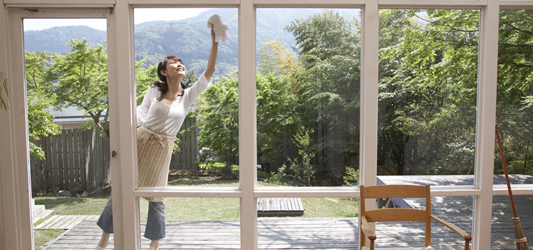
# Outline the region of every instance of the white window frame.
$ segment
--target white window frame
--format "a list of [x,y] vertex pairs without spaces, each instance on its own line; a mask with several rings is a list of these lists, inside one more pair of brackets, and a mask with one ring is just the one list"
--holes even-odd
[[[498,51],[498,25],[500,8],[533,8],[533,1],[479,0],[432,0],[428,1],[408,0],[338,0],[321,1],[313,0],[199,0],[192,3],[188,0],[3,0],[4,6],[0,10],[0,68],[10,81],[9,110],[0,110],[0,215],[0,249],[33,249],[33,238],[30,206],[31,197],[25,88],[23,71],[24,67],[24,53],[22,45],[22,18],[43,16],[50,17],[108,17],[108,49],[110,114],[121,114],[110,120],[111,139],[109,148],[117,153],[111,160],[111,169],[114,180],[113,197],[113,212],[123,216],[114,216],[115,233],[114,240],[116,249],[140,249],[139,212],[139,196],[241,198],[241,249],[257,249],[257,223],[256,200],[262,197],[359,197],[359,188],[324,187],[302,188],[286,187],[274,188],[257,188],[256,109],[255,59],[256,51],[256,35],[255,14],[256,8],[310,7],[341,8],[362,8],[361,101],[361,131],[360,148],[361,184],[375,186],[377,174],[378,102],[378,70],[379,8],[469,8],[481,10],[476,131],[475,184],[470,186],[442,186],[432,187],[432,196],[475,196],[473,223],[473,249],[490,249],[492,195],[506,195],[507,190],[505,185],[493,185],[494,153],[494,125],[496,116],[497,54],[492,52]],[[240,186],[235,188],[136,188],[136,155],[134,51],[133,28],[133,11],[134,7],[230,7],[239,9],[239,94],[239,112]],[[533,185],[512,185],[515,195],[533,195]],[[42,12],[23,11],[24,8],[39,8]],[[69,11],[59,10],[53,8],[77,8]],[[113,7],[112,12],[108,11],[107,7]]]
[[37,10],[31,7],[29,11],[21,8],[0,8],[0,35],[9,39],[0,39],[0,49],[2,54],[0,62],[0,69],[6,70],[5,74],[10,84],[10,97],[7,103],[9,107],[8,111],[0,110],[0,127],[0,135],[2,139],[0,145],[0,173],[1,183],[0,188],[2,192],[0,201],[1,207],[0,211],[2,216],[0,225],[1,231],[0,249],[33,249],[34,245],[33,238],[33,229],[31,208],[32,202],[29,157],[26,87],[24,72],[24,62],[25,54],[23,44],[23,18],[108,18],[110,14],[110,8],[96,8],[49,9],[51,8]]

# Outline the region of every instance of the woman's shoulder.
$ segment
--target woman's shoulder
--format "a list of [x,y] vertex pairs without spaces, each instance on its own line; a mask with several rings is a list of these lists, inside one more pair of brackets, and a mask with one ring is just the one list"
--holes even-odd
[[147,96],[151,98],[157,97],[162,94],[158,87],[157,85],[151,84],[148,88],[146,93],[146,97]]

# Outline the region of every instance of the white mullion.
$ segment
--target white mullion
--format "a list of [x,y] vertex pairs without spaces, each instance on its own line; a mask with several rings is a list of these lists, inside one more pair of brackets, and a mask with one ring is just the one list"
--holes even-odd
[[[264,188],[260,188],[255,192],[257,198],[291,197],[359,197],[359,189],[348,187],[322,187],[318,188],[312,187],[266,187]],[[481,194],[480,190],[473,186],[432,186],[431,193],[432,196],[477,196]],[[521,190],[519,191],[523,192],[525,191]]]
[[474,202],[473,227],[473,249],[477,250],[490,249],[491,243],[491,230],[493,187],[494,151],[494,143],[497,90],[497,76],[499,13],[499,0],[489,0],[487,6],[481,10],[480,19],[478,82],[477,104],[476,139],[475,178],[475,184],[481,190],[481,194],[475,198]]
[[143,0],[128,0],[129,4],[135,7],[157,8],[158,7],[171,8],[169,7],[178,8],[185,8],[194,7],[199,8],[203,7],[207,8],[220,7],[231,7],[235,8],[242,2],[238,0],[226,0],[222,1],[218,0],[197,0],[193,1],[187,0],[174,0],[170,1],[166,0],[153,0],[149,1]]
[[47,1],[39,0],[4,0],[3,3],[9,7],[16,6],[25,6],[29,7],[42,6],[47,6],[55,8],[63,6],[83,6],[87,7],[96,5],[101,6],[101,5],[112,6],[115,4],[115,0],[78,0],[74,1],[70,0],[45,0]]
[[[6,197],[9,198],[15,195],[4,194],[8,190],[12,190],[10,183],[9,173],[13,165],[12,155],[14,155],[13,148],[11,144],[10,133],[11,125],[9,117],[12,113],[0,107],[0,138],[4,138],[0,142],[0,163],[0,248],[4,249],[8,248],[5,239],[8,232],[5,230],[5,226],[8,219],[14,217],[9,214],[16,210],[12,207],[12,203],[8,203]],[[10,75],[7,71],[10,59],[7,39],[0,39],[0,70],[8,80]],[[8,27],[9,21],[8,16],[8,12],[6,8],[0,8],[0,37],[8,37]],[[2,93],[0,97],[7,101],[6,102],[9,106],[9,101],[2,85]],[[18,236],[14,235],[14,236],[6,237],[10,240],[14,239]]]
[[[13,70],[14,74],[11,79],[11,83],[13,92],[13,96],[19,96],[22,98],[13,98],[13,108],[15,112],[14,127],[15,133],[13,133],[16,141],[16,157],[15,178],[16,182],[15,191],[17,195],[15,200],[19,208],[17,219],[21,231],[31,235],[23,234],[24,242],[20,245],[25,249],[33,249],[33,231],[31,199],[32,200],[30,173],[29,142],[27,108],[26,83],[24,71],[25,67],[25,55],[23,39],[23,26],[21,16],[17,16],[13,15],[11,19],[11,38],[13,39],[11,43]],[[22,111],[17,115],[17,111]]]
[[360,153],[360,184],[370,186],[376,185],[377,171],[377,150],[378,128],[378,68],[379,60],[378,55],[379,45],[377,41],[379,41],[379,12],[377,0],[369,1],[362,11],[363,16],[362,20],[361,55],[361,108]]
[[113,216],[115,249],[140,249],[140,233],[139,198],[133,195],[137,184],[137,155],[135,111],[136,107],[135,96],[135,82],[133,26],[133,9],[128,5],[127,0],[117,0],[113,13],[108,20],[108,27],[109,79],[110,146],[111,156],[115,151],[116,155],[110,158],[110,166],[113,182],[112,194],[113,200],[113,213],[120,216]]
[[467,7],[481,7],[487,5],[487,0],[455,0],[447,1],[431,0],[427,1],[411,0],[379,0],[380,8],[413,8],[417,9],[430,8],[450,8],[451,6],[460,8]]
[[1,197],[3,201],[2,213],[3,225],[9,228],[3,228],[3,239],[2,246],[6,249],[33,249],[33,242],[31,204],[31,186],[29,164],[28,127],[27,120],[26,89],[24,75],[24,56],[23,39],[22,16],[19,10],[9,10],[3,9],[0,13],[3,20],[2,29],[6,39],[2,45],[2,54],[7,57],[2,59],[1,68],[9,83],[10,98],[5,101],[9,109],[0,111],[2,128],[1,159],[1,180],[2,190]]
[[257,153],[256,122],[257,118],[256,111],[256,63],[255,59],[256,49],[256,20],[255,9],[252,0],[242,0],[239,10],[239,33],[238,43],[239,45],[239,58],[238,62],[239,72],[239,139],[240,185],[242,192],[242,196],[240,205],[241,241],[241,249],[256,250],[258,246],[257,225],[257,205],[254,193],[257,186],[256,174],[257,170]]
[[230,198],[242,198],[242,193],[239,187],[234,187],[208,188],[206,187],[140,187],[133,192],[136,197],[189,197]]
[[289,1],[283,0],[253,0],[254,4],[257,8],[288,8],[286,7],[295,8],[353,8],[365,6],[366,0],[331,0],[327,1],[319,0],[293,0]]
[[[372,186],[376,185],[377,171],[377,150],[378,128],[378,78],[379,50],[379,15],[378,0],[369,0],[362,9],[361,40],[361,92],[360,96],[361,100],[360,127],[360,159],[359,163],[360,175],[360,185]],[[376,209],[376,202],[366,202],[366,210]],[[363,235],[359,235],[359,247],[367,238]],[[374,223],[370,223],[370,228],[375,228]]]
[[[513,184],[512,183],[511,188],[513,195],[533,195],[533,184]],[[493,188],[492,194],[495,195],[509,195],[507,186],[505,185],[494,185]]]
[[524,0],[520,1],[521,0],[516,1],[500,0],[499,5],[500,5],[500,9],[505,9],[509,8],[514,9],[520,9],[533,8],[533,1],[528,0]]

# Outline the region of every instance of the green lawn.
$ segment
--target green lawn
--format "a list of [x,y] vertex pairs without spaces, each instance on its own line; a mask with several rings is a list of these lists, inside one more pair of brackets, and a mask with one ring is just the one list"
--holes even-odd
[[[239,198],[182,198],[172,197],[166,199],[165,204],[167,221],[202,221],[206,220],[225,221],[238,221],[240,215],[239,202]],[[38,205],[45,205],[47,210],[54,210],[53,214],[35,223],[34,226],[38,225],[53,215],[99,215],[102,211],[108,199],[107,197],[102,198],[86,197],[35,197],[35,203]],[[358,199],[336,198],[302,198],[302,202],[304,209],[304,215],[300,217],[354,217],[358,216]],[[170,182],[169,186],[197,186],[220,187],[231,187],[238,186],[238,180],[197,180],[185,178],[180,178]],[[44,244],[60,235],[65,230],[35,230],[34,234],[36,249],[40,249]],[[148,202],[141,198],[140,205],[141,220],[145,220],[147,216],[148,206]],[[257,186],[276,186],[276,185],[259,181]]]

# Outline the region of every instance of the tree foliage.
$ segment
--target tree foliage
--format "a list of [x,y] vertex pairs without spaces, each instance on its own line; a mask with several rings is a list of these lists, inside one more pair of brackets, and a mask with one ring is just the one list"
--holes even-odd
[[398,164],[398,174],[467,174],[473,164],[475,137],[475,116],[476,112],[479,11],[471,10],[382,10],[379,17],[386,22],[380,25],[380,34],[387,34],[380,41],[380,123],[382,133],[380,137],[378,153],[378,165]]
[[197,126],[200,130],[198,139],[199,141],[198,148],[209,148],[217,154],[220,159],[226,163],[226,170],[231,173],[231,165],[236,163],[239,149],[238,125],[238,80],[236,74],[232,75],[221,79],[204,91],[201,96],[202,100],[205,100],[205,106],[196,109],[193,114],[197,119]]
[[26,70],[28,119],[30,155],[41,159],[45,159],[45,152],[33,142],[40,140],[40,136],[46,136],[58,134],[60,130],[58,125],[54,124],[54,116],[46,110],[54,103],[56,97],[51,91],[45,78],[48,65],[48,61],[51,56],[50,54],[42,52],[31,52],[26,54],[25,62],[26,64]]
[[[302,116],[303,124],[308,128],[316,128],[314,136],[315,141],[313,149],[317,152],[329,152],[329,157],[335,157],[342,154],[344,165],[350,165],[357,161],[359,139],[360,77],[360,48],[358,24],[355,20],[347,20],[337,12],[328,10],[310,16],[305,19],[298,19],[292,22],[286,29],[294,35],[298,56],[303,69],[295,73],[297,93],[299,97],[299,112]],[[328,156],[323,158],[324,163],[317,164],[327,164]],[[330,167],[340,170],[340,165]]]
[[55,54],[52,58],[51,65],[47,74],[47,81],[52,84],[52,92],[57,98],[54,103],[55,108],[74,107],[85,112],[84,114],[90,116],[92,122],[85,125],[94,126],[109,137],[108,122],[108,77],[106,48],[102,45],[96,46],[90,46],[86,40],[81,41],[73,38],[68,44],[73,50],[65,55],[59,55]]
[[[531,148],[533,144],[533,126],[531,122],[533,115],[533,10],[528,9],[520,10],[501,10],[500,15],[498,63],[497,121],[503,141],[506,161],[510,172],[524,174],[533,172],[533,153]],[[495,173],[502,173],[501,161],[497,152],[495,158]]]

